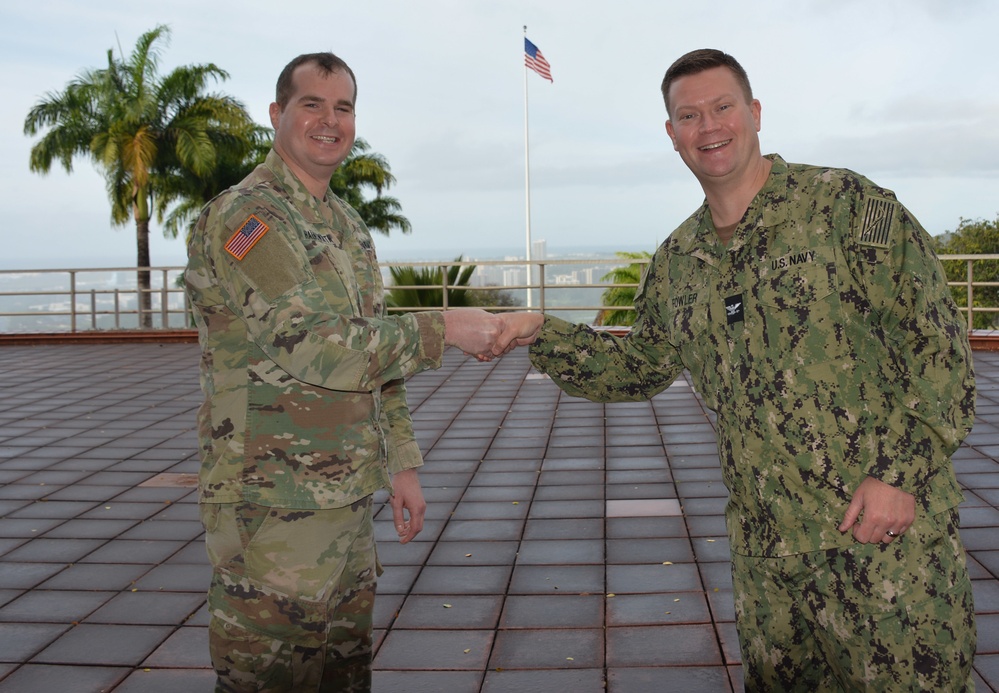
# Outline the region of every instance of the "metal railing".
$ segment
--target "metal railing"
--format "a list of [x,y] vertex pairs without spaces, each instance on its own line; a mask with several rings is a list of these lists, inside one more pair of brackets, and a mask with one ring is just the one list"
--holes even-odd
[[[184,267],[149,267],[150,289],[138,289],[137,268],[117,267],[94,268],[0,270],[0,333],[65,332],[142,329],[176,329],[190,326],[190,312],[180,281]],[[143,308],[142,294],[148,297],[149,308]]]
[[[418,310],[445,310],[461,306],[452,305],[452,292],[464,292],[471,296],[481,295],[473,300],[474,306],[497,312],[525,310],[538,310],[542,312],[595,313],[605,310],[623,310],[634,306],[611,306],[602,304],[603,292],[612,288],[638,288],[636,283],[618,284],[602,281],[579,282],[579,270],[569,275],[556,271],[563,268],[585,267],[583,274],[604,277],[616,267],[635,265],[643,267],[649,263],[649,259],[558,259],[534,260],[528,263],[523,260],[489,261],[436,261],[396,263],[380,263],[384,274],[389,268],[400,267],[422,268],[439,271],[440,283],[414,285],[386,283],[386,290],[417,291],[429,296],[433,291],[441,299],[431,305],[422,302],[418,305],[389,305],[388,312],[402,312]],[[448,281],[448,270],[455,267],[502,268],[522,272],[524,279],[500,284],[488,282],[469,285],[451,285]],[[515,304],[490,302],[488,297],[499,292],[523,302]],[[564,296],[570,292],[577,298],[576,302]],[[582,303],[578,299],[583,291],[589,292],[581,296]],[[531,269],[528,279],[528,264]]]
[[[999,312],[999,306],[974,306],[975,288],[999,287],[999,282],[993,281],[975,281],[974,276],[974,267],[977,262],[999,261],[999,254],[954,254],[954,255],[939,255],[941,262],[964,262],[966,266],[964,281],[947,282],[954,292],[954,288],[961,288],[961,292],[955,292],[955,298],[958,302],[961,311],[966,314],[969,331],[974,328],[974,314],[990,314]],[[959,296],[962,292],[965,296]]]
[[[181,281],[184,267],[150,267],[150,289],[138,289],[136,268],[123,267],[21,270],[0,270],[0,333],[82,332],[103,330],[184,329],[194,325]],[[630,307],[603,305],[603,292],[611,288],[634,288],[638,285],[604,283],[601,278],[617,267],[648,264],[646,259],[551,259],[532,261],[529,278],[525,260],[489,261],[391,262],[380,265],[386,278],[391,267],[440,269],[441,283],[387,287],[439,293],[439,303],[389,307],[390,311],[449,309],[454,290],[477,296],[476,305],[494,311],[534,310],[556,314],[578,322],[591,322],[601,310],[623,310]],[[999,286],[999,282],[974,280],[975,263],[999,260],[999,254],[985,255],[941,255],[940,260],[966,262],[965,279],[948,283],[956,292],[971,329],[976,314],[999,313],[999,306],[974,306],[975,289]],[[448,285],[448,268],[475,266],[479,274],[470,285],[454,286]],[[143,309],[140,294],[148,294],[150,309]]]
[[[183,266],[149,268],[151,280],[149,290],[139,290],[136,268],[120,267],[14,270],[0,270],[0,333],[71,333],[103,330],[182,329],[193,327],[193,320],[182,284]],[[436,290],[442,297],[440,303],[389,307],[390,312],[449,309],[449,293],[457,289],[480,297],[476,305],[494,311],[531,309],[566,314],[584,314],[581,321],[586,321],[605,308],[621,308],[600,304],[603,291],[620,285],[596,281],[615,268],[647,260],[594,259],[542,260],[531,262],[533,282],[527,279],[527,264],[524,260],[497,261],[394,262],[380,264],[387,285],[390,267],[404,267],[440,269],[442,283],[387,287],[391,289],[414,289],[424,294]],[[475,266],[479,273],[469,286],[448,286],[448,268],[461,267]],[[142,309],[141,294],[149,296],[150,309]],[[502,276],[511,271],[520,273],[518,277]],[[507,300],[490,302],[489,297]]]

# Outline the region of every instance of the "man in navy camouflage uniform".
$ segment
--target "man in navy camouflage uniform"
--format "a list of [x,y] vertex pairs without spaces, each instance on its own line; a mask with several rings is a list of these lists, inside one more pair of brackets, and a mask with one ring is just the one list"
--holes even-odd
[[206,400],[198,415],[203,462],[200,477],[200,505],[213,572],[209,594],[211,658],[218,675],[217,692],[369,691],[376,564],[371,494],[389,487],[394,521],[401,542],[408,542],[422,529],[425,505],[416,470],[423,463],[406,403],[404,377],[440,365],[446,343],[470,353],[486,353],[501,330],[498,319],[482,311],[469,310],[386,316],[381,279],[371,238],[358,214],[329,190],[330,177],[351,151],[355,135],[356,83],[351,69],[332,53],[300,55],[281,72],[270,114],[275,131],[274,148],[252,175],[208,204],[189,242],[189,264],[185,276],[202,346],[201,378]]
[[639,400],[658,394],[687,368],[709,408],[716,411],[720,459],[730,496],[725,515],[731,547],[737,620],[747,691],[973,691],[972,662],[976,640],[972,595],[959,534],[957,507],[962,499],[950,458],[973,425],[975,396],[968,336],[926,232],[891,192],[850,171],[786,163],[779,155],[762,156],[758,137],[761,111],[744,70],[729,54],[701,49],[681,57],[668,69],[662,85],[670,141],[705,190],[706,202],[671,235],[654,256],[636,298],[637,322],[623,339],[538,314],[509,314],[496,355],[509,343],[530,344],[533,363],[568,393],[600,401]]

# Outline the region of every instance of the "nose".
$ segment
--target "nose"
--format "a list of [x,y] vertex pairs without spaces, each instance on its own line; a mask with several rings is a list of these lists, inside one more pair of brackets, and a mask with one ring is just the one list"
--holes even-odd
[[700,130],[703,132],[710,132],[718,128],[718,123],[713,113],[706,113],[701,118],[699,122]]
[[324,109],[321,115],[321,120],[323,124],[329,126],[338,124],[339,120],[338,115],[335,108],[330,107]]

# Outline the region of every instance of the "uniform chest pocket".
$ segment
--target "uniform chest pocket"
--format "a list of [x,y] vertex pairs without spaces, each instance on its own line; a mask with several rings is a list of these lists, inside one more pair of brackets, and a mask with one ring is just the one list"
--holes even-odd
[[699,343],[707,330],[710,320],[710,308],[707,289],[687,292],[671,297],[666,312],[666,331],[670,344],[682,352],[686,349]]
[[847,351],[846,332],[838,296],[835,264],[817,264],[811,263],[781,271],[760,279],[758,298],[764,333],[764,343],[770,345],[769,356],[775,366],[782,368],[802,368],[839,359],[845,356]]
[[357,283],[349,254],[344,250],[331,245],[324,245],[318,262],[324,271],[317,272],[317,277],[328,295],[327,299],[339,312],[360,314],[360,307],[357,295]]
[[759,300],[761,304],[783,310],[806,307],[825,299],[833,293],[835,286],[835,275],[836,269],[834,264],[826,265],[809,264],[785,270],[761,279]]

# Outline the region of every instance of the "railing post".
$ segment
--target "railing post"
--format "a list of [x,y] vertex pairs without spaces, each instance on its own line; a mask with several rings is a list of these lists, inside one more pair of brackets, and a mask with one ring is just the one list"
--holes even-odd
[[441,265],[442,279],[442,310],[447,311],[449,306],[448,295],[448,277],[447,275],[448,265]]
[[120,321],[121,316],[120,305],[120,289],[116,287],[114,291],[114,314],[115,328],[120,330],[121,326]]
[[70,302],[71,332],[75,333],[77,331],[76,316],[76,274],[75,270],[69,270],[70,276]]
[[542,314],[545,312],[546,305],[545,300],[545,263],[542,261],[538,263],[539,273],[539,308]]
[[166,329],[169,327],[168,306],[168,301],[169,295],[167,289],[167,283],[166,285],[167,278],[164,273],[164,283],[161,289],[161,329]]
[[973,329],[973,260],[969,259],[967,262],[967,293],[968,315],[968,329],[969,331]]
[[97,327],[97,294],[96,289],[91,289],[90,293],[91,315],[91,329],[96,331]]

